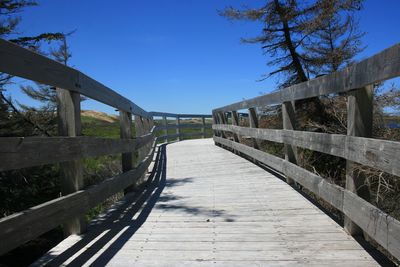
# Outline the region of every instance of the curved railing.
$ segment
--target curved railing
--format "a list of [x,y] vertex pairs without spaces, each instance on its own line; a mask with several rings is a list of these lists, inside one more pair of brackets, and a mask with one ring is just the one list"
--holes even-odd
[[[78,71],[38,54],[1,39],[0,40],[0,72],[24,78],[54,87],[57,93],[58,103],[59,137],[0,137],[0,171],[17,169],[47,164],[60,163],[62,178],[62,197],[50,201],[15,214],[0,219],[0,255],[17,247],[60,225],[64,225],[64,229],[67,234],[83,233],[85,227],[81,217],[90,209],[101,203],[109,197],[121,191],[130,191],[141,184],[153,158],[158,142],[175,138],[179,140],[183,138],[206,137],[206,129],[212,126],[205,120],[212,115],[178,114],[147,112],[131,101],[93,79]],[[118,109],[120,125],[120,139],[113,139],[81,136],[80,100],[82,95]],[[114,177],[105,180],[88,188],[83,188],[82,158],[108,155],[111,154],[122,154],[122,173]],[[190,118],[202,119],[200,124],[180,124]],[[155,126],[154,116],[163,118],[164,125]],[[133,167],[133,157],[135,151],[139,152],[139,163]],[[197,128],[198,132],[187,133],[180,131],[188,127]],[[175,125],[167,125],[167,117],[171,117],[177,120]],[[134,119],[136,137],[132,137],[132,115]],[[169,135],[167,129],[176,129],[176,134]],[[157,138],[159,132],[165,133]]]
[[[366,165],[383,171],[396,176],[400,176],[400,142],[381,140],[369,138],[372,131],[373,85],[386,80],[400,76],[400,43],[372,57],[351,66],[341,71],[289,87],[273,93],[242,101],[219,108],[213,110],[213,120],[214,139],[217,144],[248,156],[286,175],[288,183],[297,182],[332,205],[345,215],[345,230],[354,235],[359,232],[359,227],[371,238],[397,258],[400,259],[400,222],[366,201],[356,187],[364,182],[362,175],[356,177],[353,172],[355,163]],[[347,135],[296,131],[295,101],[325,95],[342,93],[347,92],[348,110]],[[296,164],[296,147],[312,150],[347,159],[346,182],[346,189],[331,183],[316,174],[302,168]],[[283,129],[279,130],[258,128],[258,121],[257,108],[271,105],[281,105],[283,125]],[[285,160],[264,152],[258,149],[256,141],[253,147],[238,142],[240,136],[285,144]],[[238,110],[248,109],[250,128],[239,126]],[[228,115],[233,123],[228,124]]]

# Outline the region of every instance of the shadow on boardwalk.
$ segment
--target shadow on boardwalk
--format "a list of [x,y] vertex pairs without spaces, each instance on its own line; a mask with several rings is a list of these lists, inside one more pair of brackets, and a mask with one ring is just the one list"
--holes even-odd
[[[166,166],[167,162],[166,153],[166,146],[164,145],[159,147],[154,167],[146,183],[141,186],[137,191],[127,195],[124,200],[114,206],[104,217],[94,221],[88,229],[88,233],[84,235],[82,239],[57,256],[51,254],[36,263],[35,266],[39,266],[43,264],[50,266],[59,266],[69,259],[75,257],[67,266],[81,266],[84,264],[96,254],[101,253],[90,266],[102,266],[106,265],[143,224],[146,220],[157,201],[166,185]],[[112,241],[111,245],[104,250],[104,247]]]
[[[155,206],[159,209],[164,210],[176,210],[193,215],[204,214],[208,216],[225,216],[224,210],[209,210],[202,207],[194,207],[183,205],[175,205],[168,202],[182,199],[182,197],[169,193],[165,193],[161,194],[165,188],[180,186],[193,182],[193,178],[185,178],[177,180],[173,179],[167,181],[167,167],[166,144],[159,147],[155,162],[154,167],[148,178],[147,182],[138,188],[136,192],[126,195],[122,201],[113,206],[106,215],[93,221],[89,227],[88,232],[78,241],[65,250],[60,253],[56,251],[50,253],[35,263],[33,266],[56,266],[65,265],[66,260],[68,266],[81,266],[89,261],[93,261],[89,266],[105,266],[116,255],[146,221],[151,212]],[[233,221],[233,218],[227,218],[226,221]]]

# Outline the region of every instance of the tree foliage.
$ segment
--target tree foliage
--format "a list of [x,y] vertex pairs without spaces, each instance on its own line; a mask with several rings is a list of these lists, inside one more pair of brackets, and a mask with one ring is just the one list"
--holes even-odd
[[264,53],[270,57],[267,65],[275,67],[273,71],[266,75],[265,78],[275,75],[281,74],[283,80],[279,86],[284,87],[306,81],[313,77],[340,69],[349,62],[362,49],[360,39],[362,35],[357,28],[357,22],[354,17],[354,12],[361,8],[362,0],[318,0],[314,1],[278,0],[267,0],[265,5],[259,8],[253,8],[245,7],[241,9],[229,7],[219,13],[232,20],[243,20],[258,21],[263,24],[261,35],[251,38],[243,38],[242,41],[246,43],[260,43]]

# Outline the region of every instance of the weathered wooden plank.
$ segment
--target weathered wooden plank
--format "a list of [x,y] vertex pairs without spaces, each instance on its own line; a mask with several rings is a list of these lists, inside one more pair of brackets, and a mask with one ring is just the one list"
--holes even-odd
[[400,44],[397,44],[371,57],[337,72],[316,78],[312,80],[291,86],[280,91],[231,104],[220,108],[214,109],[213,112],[224,112],[268,105],[282,104],[284,102],[299,100],[334,93],[346,92],[353,89],[360,88],[379,82],[400,76]]
[[[232,123],[232,125],[239,126],[239,119],[237,111],[231,111]],[[240,138],[239,140],[239,135],[235,133],[233,133],[234,139],[235,142],[239,142]]]
[[[157,127],[157,131],[160,130],[172,129],[176,129],[178,126],[181,129],[193,128],[197,128],[201,129],[203,128],[203,125],[201,124],[180,124],[179,126],[175,124],[171,124],[166,126],[164,125],[158,125]],[[213,127],[209,124],[207,126],[207,123],[204,127],[204,128],[209,129]]]
[[0,138],[0,171],[10,170],[55,163],[80,159],[80,158],[100,156],[105,155],[131,152],[142,147],[150,142],[154,139],[154,128],[151,133],[132,139],[117,139],[90,137],[6,137]]
[[109,88],[80,72],[55,61],[0,38],[0,71],[6,73],[60,88],[76,92],[84,95],[88,97],[119,109],[146,117],[150,116],[145,111],[130,101]]
[[[261,266],[332,265],[340,265],[344,262],[353,266],[377,266],[375,262],[354,239],[349,236],[334,222],[320,210],[281,180],[246,160],[213,145],[212,139],[201,139],[173,143],[166,146],[166,160],[167,176],[162,176],[155,192],[144,209],[136,215],[126,214],[125,209],[121,208],[122,215],[96,227],[92,237],[83,237],[74,243],[72,237],[49,252],[50,260],[61,255],[53,261],[41,261],[53,265],[107,265],[184,266]],[[65,251],[75,250],[76,254],[65,257]],[[128,198],[125,202],[127,206],[131,202]],[[167,186],[162,191],[166,179]],[[136,230],[138,223],[141,227]]]
[[154,117],[167,117],[174,118],[180,116],[178,117],[185,118],[212,118],[212,115],[210,114],[180,114],[161,112],[149,112],[149,116],[150,115]]
[[256,149],[253,148],[240,143],[234,142],[224,138],[214,136],[214,141],[232,149],[239,151],[257,160],[266,164],[276,170],[280,172],[283,172],[283,165],[285,161],[285,160]]
[[206,118],[204,117],[200,118],[202,119],[202,126],[201,130],[202,134],[202,138],[205,138],[206,136],[206,128],[211,128],[211,125],[206,125]]
[[[256,109],[254,108],[250,108],[248,109],[249,115],[249,124],[250,128],[259,128],[259,123]],[[252,143],[254,148],[259,149],[259,145],[257,140],[256,138],[252,138]],[[226,124],[225,122],[224,124]]]
[[[295,103],[296,102],[293,101],[289,102],[284,102],[282,105],[282,111],[283,129],[286,130],[296,130],[297,125],[296,120],[295,107]],[[297,164],[297,147],[292,145],[286,144],[284,144],[285,158],[285,160],[292,163]],[[295,183],[294,182],[290,177],[291,176],[287,176],[286,179],[287,183],[291,185]]]
[[356,224],[378,243],[398,259],[400,259],[400,222],[392,217],[353,193],[345,189],[344,194],[344,199],[343,210],[344,214]]
[[[347,135],[349,136],[372,137],[373,115],[373,85],[369,85],[369,86],[352,91],[348,93],[347,110]],[[358,195],[362,198],[368,201],[370,198],[369,186],[367,184],[367,177],[361,172],[357,171],[357,166],[353,161],[347,160],[346,163],[346,189]],[[349,217],[345,216],[344,221],[344,229],[350,234],[354,236],[363,234],[363,231],[354,223],[353,223]]]
[[180,141],[181,140],[180,125],[180,118],[178,115],[176,118],[176,129],[177,141]]
[[[81,135],[81,121],[80,94],[75,92],[58,88],[56,89],[57,103],[58,127],[58,134],[61,136],[65,136],[76,137]],[[75,192],[83,188],[84,184],[83,171],[83,164],[80,159],[72,160],[60,163],[61,179],[61,191],[62,195],[67,195]],[[86,220],[83,216],[75,218],[70,218],[70,220],[64,222],[63,229],[65,235],[78,234],[83,233],[86,229]]]
[[394,175],[400,176],[400,142],[375,139],[334,134],[318,133],[302,131],[296,131],[269,129],[252,129],[252,128],[218,124],[214,124],[212,129],[216,130],[233,132],[242,135],[275,142],[289,144],[308,149],[340,157],[365,165],[387,172]]
[[[120,127],[120,135],[121,139],[132,139],[132,114],[124,111],[120,111],[119,113]],[[121,157],[122,171],[122,172],[126,172],[132,169],[133,167],[133,154],[131,150],[130,152],[126,153],[122,153]],[[128,187],[124,190],[125,194],[134,190],[133,186],[129,187]]]
[[151,163],[156,147],[154,142],[153,147],[151,152],[142,162],[137,168],[108,179],[96,185],[92,186],[85,190],[81,190],[76,192],[59,198],[42,204],[21,212],[0,219],[0,247],[0,255],[5,253],[34,238],[56,227],[73,217],[81,215],[88,210],[118,192],[123,190],[141,177]]
[[336,185],[329,183],[321,177],[302,168],[294,164],[271,155],[263,156],[258,153],[267,154],[253,148],[218,137],[214,137],[215,142],[224,144],[226,146],[237,150],[264,163],[269,166],[291,177],[296,181],[314,193],[322,198],[336,208],[344,213],[349,219],[357,224],[360,228],[397,258],[400,258],[400,222],[353,193]]

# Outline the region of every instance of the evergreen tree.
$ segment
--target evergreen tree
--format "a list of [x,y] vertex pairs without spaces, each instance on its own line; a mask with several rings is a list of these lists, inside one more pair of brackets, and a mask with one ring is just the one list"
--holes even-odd
[[[265,54],[271,57],[267,64],[277,68],[265,76],[267,78],[273,75],[282,74],[284,79],[279,86],[283,88],[301,82],[307,81],[314,76],[326,71],[330,61],[331,62],[330,71],[334,70],[352,58],[359,50],[361,35],[355,31],[356,25],[353,18],[354,11],[361,9],[361,0],[319,0],[315,1],[277,0],[267,0],[265,5],[260,8],[248,8],[238,9],[229,7],[219,13],[232,20],[241,20],[260,21],[264,25],[261,35],[251,38],[241,39],[246,43],[260,43]],[[345,15],[347,19],[343,19]]]

